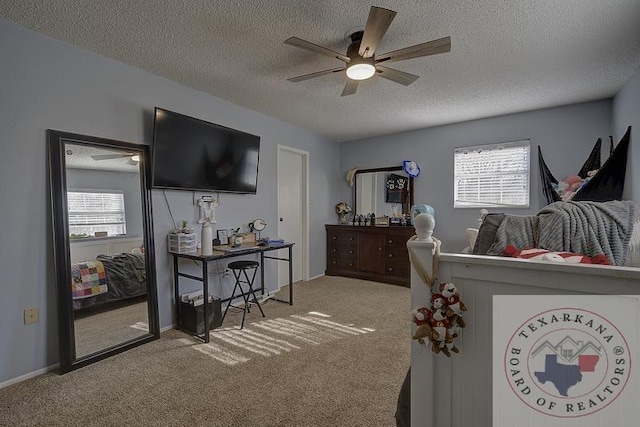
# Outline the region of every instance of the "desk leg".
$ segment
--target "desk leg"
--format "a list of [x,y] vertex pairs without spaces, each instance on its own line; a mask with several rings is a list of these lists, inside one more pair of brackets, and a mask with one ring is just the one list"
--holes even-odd
[[203,291],[204,303],[203,307],[204,327],[204,342],[206,343],[210,342],[209,329],[208,314],[207,310],[208,304],[208,261],[202,261],[203,286]]
[[288,250],[289,254],[289,259],[288,263],[289,263],[288,267],[289,273],[289,305],[293,305],[293,269],[292,250],[292,246],[289,246]]
[[173,255],[173,259],[174,263],[173,267],[174,271],[174,304],[175,302],[177,320],[176,324],[180,325],[180,308],[179,285],[179,281],[178,268],[179,264],[177,256]]
[[265,281],[264,268],[264,264],[265,260],[264,256],[264,252],[260,252],[260,269],[261,289],[261,295],[264,295],[265,291],[265,286],[264,279]]

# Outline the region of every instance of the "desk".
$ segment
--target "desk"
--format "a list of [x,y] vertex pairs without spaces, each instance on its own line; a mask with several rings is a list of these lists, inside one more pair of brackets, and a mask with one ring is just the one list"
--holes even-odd
[[[205,342],[209,342],[209,326],[207,309],[209,296],[208,281],[208,262],[216,260],[231,258],[244,255],[253,254],[260,254],[260,267],[261,291],[264,296],[264,263],[265,259],[284,261],[289,262],[289,301],[273,298],[277,301],[287,303],[293,306],[293,270],[292,249],[293,243],[286,242],[278,245],[262,246],[256,246],[252,243],[242,244],[240,250],[227,251],[215,250],[212,255],[202,255],[198,252],[192,253],[172,253],[174,262],[174,280],[176,311],[179,320],[180,318],[180,304],[179,277],[185,277],[193,280],[202,282],[203,286],[203,298],[205,302],[203,306],[204,332],[203,336],[195,335]],[[179,260],[180,258],[198,261],[202,262],[202,277],[179,272]],[[283,258],[264,255],[268,252],[281,249],[288,249],[288,258]],[[221,302],[229,301],[231,298],[221,299]]]

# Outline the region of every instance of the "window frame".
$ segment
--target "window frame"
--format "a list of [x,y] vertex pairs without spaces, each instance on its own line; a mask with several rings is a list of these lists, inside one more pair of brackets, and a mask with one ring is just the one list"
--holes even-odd
[[[454,149],[453,163],[453,209],[478,208],[529,208],[531,201],[531,144],[529,139],[523,139],[514,141],[478,145],[462,147],[458,147]],[[526,162],[522,162],[522,166],[526,166],[526,169],[517,169],[513,171],[503,172],[496,170],[483,174],[483,178],[494,178],[508,176],[514,177],[525,175],[526,189],[522,191],[521,195],[524,199],[523,203],[501,203],[497,201],[492,201],[480,200],[481,196],[479,195],[477,200],[467,201],[459,201],[458,192],[459,182],[465,178],[469,178],[472,175],[458,172],[459,164],[456,160],[459,154],[464,152],[501,150],[507,148],[526,148],[527,153],[527,158]],[[501,186],[498,192],[502,193],[509,188],[516,188],[516,186],[510,187]],[[478,193],[481,194],[483,189],[481,183],[478,183]]]

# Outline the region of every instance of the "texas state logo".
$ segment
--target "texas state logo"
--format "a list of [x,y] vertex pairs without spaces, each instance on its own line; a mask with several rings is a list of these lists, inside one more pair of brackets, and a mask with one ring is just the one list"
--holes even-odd
[[615,401],[624,391],[631,374],[631,355],[627,340],[616,326],[603,315],[593,311],[572,307],[565,307],[543,311],[531,317],[514,329],[504,351],[503,369],[506,379],[513,393],[525,404],[534,410],[552,417],[569,418],[584,417],[600,411]]

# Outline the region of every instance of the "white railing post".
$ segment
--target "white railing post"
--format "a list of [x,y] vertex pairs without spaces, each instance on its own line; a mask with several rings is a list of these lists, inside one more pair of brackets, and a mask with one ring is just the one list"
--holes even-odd
[[[424,274],[433,275],[433,258],[436,251],[437,242],[432,237],[435,224],[434,218],[431,214],[422,213],[414,217],[413,222],[416,229],[416,238],[412,238],[407,243],[411,264],[411,310],[426,306],[431,297],[430,285],[424,282]],[[421,345],[415,339],[411,342],[411,426],[416,427],[434,427],[435,396],[434,371],[434,361],[433,354],[428,345]],[[415,326],[412,322],[410,334],[414,334]]]

